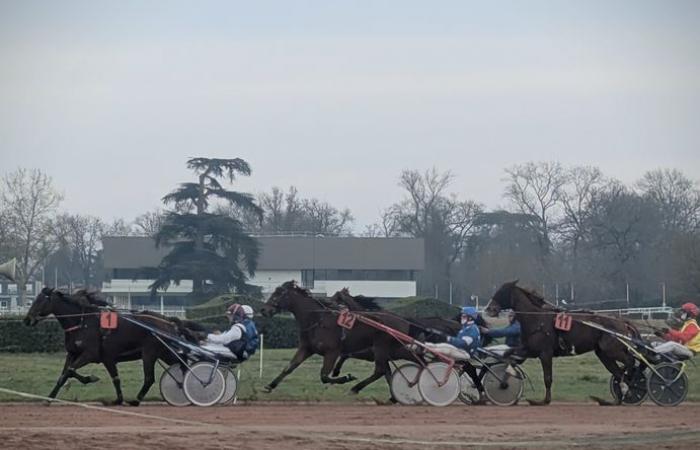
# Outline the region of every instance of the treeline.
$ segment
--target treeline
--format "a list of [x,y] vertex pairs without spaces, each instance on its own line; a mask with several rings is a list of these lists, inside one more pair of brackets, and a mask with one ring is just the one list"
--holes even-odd
[[[631,305],[658,304],[665,288],[669,303],[700,296],[700,194],[697,183],[676,169],[659,169],[645,173],[631,186],[605,175],[599,168],[587,166],[565,167],[555,162],[530,162],[505,169],[503,197],[508,206],[503,210],[490,210],[468,193],[456,193],[450,189],[454,176],[450,172],[407,170],[400,174],[398,182],[404,193],[403,199],[387,206],[376,222],[357,232],[351,211],[311,197],[302,197],[294,186],[284,190],[276,186],[254,198],[259,209],[239,208],[233,202],[212,205],[212,213],[234,218],[253,234],[321,234],[326,236],[356,234],[371,237],[411,236],[426,239],[426,269],[419,275],[419,295],[452,298],[454,303],[472,302],[472,295],[485,301],[502,282],[516,278],[553,300],[556,292],[560,298],[587,304],[613,300],[622,305],[629,296]],[[106,235],[157,235],[169,213],[192,211],[193,204],[177,201],[172,211],[154,210],[130,220],[120,219],[110,222],[91,216],[60,212],[61,197],[48,176],[38,170],[19,169],[3,178],[0,184],[0,263],[12,257],[18,257],[17,280],[21,288],[31,279],[45,279],[50,285],[100,287],[102,280],[101,238]]]
[[503,281],[518,279],[553,300],[557,292],[560,299],[603,306],[620,306],[629,300],[631,305],[658,304],[665,290],[669,302],[677,302],[684,298],[696,298],[700,292],[700,193],[696,183],[676,169],[661,169],[647,172],[633,185],[629,186],[607,176],[597,167],[565,167],[555,162],[530,162],[507,168],[503,198],[508,202],[508,210],[488,210],[480,203],[449,192],[452,175],[435,171],[403,171],[399,183],[406,193],[404,200],[387,207],[379,222],[367,228],[367,235],[423,237],[426,241],[426,269],[421,277],[420,290],[423,295],[438,295],[442,300],[452,295],[454,302],[462,303],[474,294],[486,300]]

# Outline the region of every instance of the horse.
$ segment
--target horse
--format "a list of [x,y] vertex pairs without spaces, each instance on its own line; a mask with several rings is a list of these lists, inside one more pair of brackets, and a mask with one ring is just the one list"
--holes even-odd
[[[55,398],[61,388],[69,378],[75,378],[83,384],[93,383],[99,380],[96,376],[82,376],[76,371],[89,363],[102,363],[110,375],[117,397],[111,404],[120,405],[124,401],[116,363],[143,359],[144,382],[135,400],[128,402],[133,406],[138,406],[155,381],[155,363],[159,358],[170,365],[178,361],[176,357],[146,329],[127,320],[119,320],[117,328],[103,333],[99,324],[100,305],[107,303],[95,298],[91,293],[79,292],[72,296],[55,289],[46,287],[38,294],[24,320],[25,325],[34,326],[43,318],[54,315],[65,332],[65,346],[67,353],[63,369],[48,398]],[[152,312],[132,313],[134,318],[166,333],[190,335],[187,331],[168,318]]]
[[[421,341],[434,342],[442,340],[447,336],[456,336],[462,326],[460,323],[461,314],[458,314],[451,319],[447,319],[438,316],[414,318],[400,316],[410,324],[413,328],[418,330],[417,339]],[[330,298],[352,310],[358,311],[367,310],[381,310],[371,298],[360,295],[355,297],[349,296],[357,303],[348,302],[349,291],[345,288],[338,292],[345,294],[343,299],[337,294]],[[336,377],[339,375],[344,363],[349,359],[356,356],[353,354],[342,354],[331,374]],[[474,374],[474,380],[477,384],[477,388],[481,385],[481,381],[476,374],[476,369],[472,370],[471,365],[467,363],[466,369],[469,374]],[[489,324],[480,313],[476,320],[476,324],[480,327],[490,328]],[[493,341],[492,337],[485,335],[482,339],[481,345],[485,347]],[[372,303],[368,305],[368,300],[372,300]],[[383,312],[383,314],[393,314],[391,313]]]
[[[277,287],[265,304],[259,310],[264,317],[271,317],[283,311],[291,312],[297,322],[299,335],[299,342],[297,350],[285,369],[263,389],[268,393],[275,389],[277,385],[307,359],[314,354],[319,354],[324,358],[320,374],[321,382],[325,384],[343,384],[356,380],[351,374],[343,376],[330,376],[332,370],[338,357],[343,353],[353,353],[370,347],[371,343],[369,339],[364,338],[356,333],[348,333],[344,340],[343,332],[336,322],[336,317],[333,313],[337,306],[323,299],[314,298],[309,291],[297,285],[295,281],[288,281]],[[365,353],[356,357],[371,360],[371,356]]]
[[[394,322],[392,328],[397,329],[420,341],[433,342],[444,342],[447,337],[456,336],[459,332],[462,326],[460,322],[461,313],[456,315],[453,319],[447,319],[440,317],[414,318],[407,318],[388,311],[376,311],[369,314],[370,318],[388,325],[387,321]],[[377,333],[374,338],[379,339],[381,345],[390,345],[389,353],[391,359],[403,359],[416,360],[419,356],[412,354],[406,359],[405,348],[393,338],[387,339],[388,335],[383,331],[374,329]],[[367,297],[359,296],[353,297],[345,287],[329,299],[354,311],[362,310],[362,301],[366,301]],[[389,365],[375,359],[375,373],[352,389],[360,390],[384,374],[390,384]],[[478,390],[482,393],[483,387],[475,367],[468,361],[463,361],[462,366],[465,371],[475,383]],[[476,321],[477,325],[489,328],[489,324],[480,314]],[[489,344],[494,339],[486,336],[480,345],[484,346]],[[346,360],[342,358],[336,367]],[[407,329],[401,330],[406,325]]]
[[[284,283],[276,289],[260,311],[264,316],[269,317],[282,311],[289,311],[295,316],[299,329],[299,344],[297,351],[288,365],[276,378],[264,388],[269,393],[288,375],[309,357],[315,353],[324,357],[320,375],[322,383],[344,384],[357,379],[351,375],[332,377],[331,372],[341,354],[350,354],[356,358],[375,362],[375,371],[371,376],[352,387],[351,393],[356,394],[369,384],[384,376],[389,384],[390,373],[389,360],[394,359],[416,360],[416,356],[390,336],[385,333],[358,321],[351,330],[342,329],[337,323],[338,303],[332,300],[314,298],[308,290],[300,287],[293,281]],[[380,315],[379,311],[364,313],[368,316],[404,333],[415,332],[406,320],[394,315]],[[359,302],[354,302],[352,310],[365,310]]]
[[[489,302],[485,310],[489,316],[496,317],[502,309],[512,309],[521,325],[521,347],[514,351],[521,356],[539,358],[542,365],[545,388],[545,398],[541,401],[528,400],[533,405],[548,405],[551,401],[552,369],[552,357],[577,355],[593,351],[609,372],[624,386],[623,375],[634,366],[635,360],[624,345],[612,334],[582,323],[582,321],[594,322],[611,331],[639,338],[639,331],[630,323],[619,319],[598,315],[590,311],[568,311],[573,317],[570,329],[565,331],[555,329],[555,316],[564,311],[548,303],[541,297],[518,286],[516,281],[505,283],[498,289]],[[595,398],[602,405],[608,402]],[[622,403],[619,397],[617,404]],[[619,367],[618,362],[624,366]]]

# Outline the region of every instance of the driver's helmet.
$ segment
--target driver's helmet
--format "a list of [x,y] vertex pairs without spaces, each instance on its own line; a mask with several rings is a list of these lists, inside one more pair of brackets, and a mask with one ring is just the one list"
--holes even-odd
[[228,307],[225,315],[235,322],[239,322],[243,320],[246,316],[243,306],[239,304],[235,303]]
[[687,318],[693,318],[697,317],[700,310],[697,305],[691,302],[687,302],[682,305],[680,309],[682,313],[687,313]]
[[246,318],[251,319],[253,319],[254,315],[254,311],[252,307],[248,305],[242,305],[242,310]]
[[475,307],[470,306],[466,306],[461,309],[461,315],[464,316],[468,316],[472,318],[472,319],[476,319],[478,315],[478,313]]

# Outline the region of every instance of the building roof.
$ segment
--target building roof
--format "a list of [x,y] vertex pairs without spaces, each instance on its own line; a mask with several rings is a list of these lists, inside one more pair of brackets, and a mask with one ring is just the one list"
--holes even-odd
[[[424,270],[424,239],[404,238],[325,237],[256,236],[261,245],[261,252],[257,270],[341,269],[366,270]],[[168,252],[167,248],[156,248],[153,238],[148,237],[123,236],[103,238],[104,267],[108,269],[123,268],[155,267]]]

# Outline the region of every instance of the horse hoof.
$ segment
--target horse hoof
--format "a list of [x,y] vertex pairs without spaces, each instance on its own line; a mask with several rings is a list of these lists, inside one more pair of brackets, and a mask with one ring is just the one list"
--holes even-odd
[[100,378],[96,376],[92,375],[90,375],[87,382],[88,384],[93,383],[99,382],[100,380]]
[[268,385],[267,385],[263,387],[263,392],[266,393],[270,393],[272,392],[274,388],[272,386]]
[[533,406],[544,406],[548,405],[548,403],[544,401],[532,400],[527,400],[530,405]]
[[357,380],[357,377],[354,376],[350,374],[346,375],[346,382],[351,382]]
[[136,400],[133,400],[128,402],[128,404],[131,406],[138,407],[140,405],[140,401]]
[[598,403],[599,406],[612,406],[621,404],[621,400],[620,402],[616,404],[608,401],[596,396],[589,396],[591,399]]
[[356,389],[351,389],[349,392],[349,394],[354,396],[357,395],[358,395],[359,391],[355,390]]
[[43,405],[47,407],[51,405],[53,402],[46,400],[42,402]]

